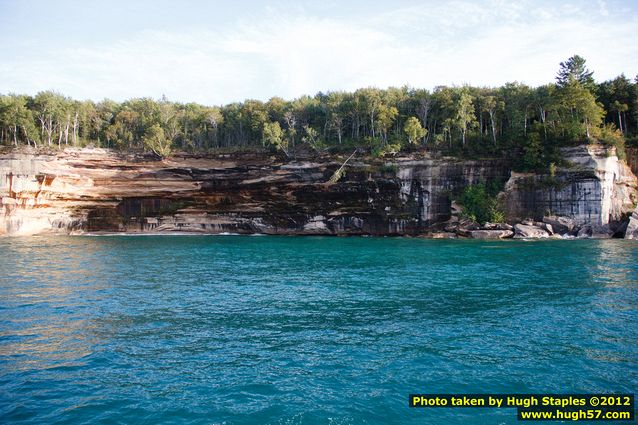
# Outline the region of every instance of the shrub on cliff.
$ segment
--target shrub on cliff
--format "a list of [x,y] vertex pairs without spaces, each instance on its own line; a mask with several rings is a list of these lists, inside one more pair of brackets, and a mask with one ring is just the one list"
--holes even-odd
[[601,130],[600,138],[599,141],[608,146],[612,146],[616,148],[616,153],[619,159],[626,159],[625,148],[625,139],[623,135],[620,130],[616,129],[614,124],[606,124]]
[[388,156],[396,156],[401,150],[401,144],[388,144],[386,145],[373,148],[371,152],[374,157],[381,158]]
[[481,183],[475,185],[471,185],[465,188],[459,199],[459,201],[463,207],[462,216],[482,224],[486,222],[505,222],[505,215],[498,207],[497,199],[489,193],[485,184]]

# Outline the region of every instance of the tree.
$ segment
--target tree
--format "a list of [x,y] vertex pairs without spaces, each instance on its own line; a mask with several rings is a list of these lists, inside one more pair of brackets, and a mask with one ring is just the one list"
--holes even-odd
[[107,134],[110,125],[115,117],[120,105],[111,100],[105,99],[95,105],[95,108],[89,112],[90,114],[89,118],[90,126],[89,136],[96,142],[97,146],[102,146],[102,140],[106,140],[108,146],[109,140]]
[[24,96],[12,95],[0,97],[0,122],[4,129],[6,128],[14,146],[18,146],[19,140],[25,140],[29,146],[32,142],[37,148],[37,131],[35,127],[32,113],[27,106],[27,100]]
[[597,103],[592,93],[581,85],[576,79],[572,79],[563,87],[558,91],[558,105],[562,112],[563,120],[563,132],[567,137],[569,141],[577,141],[585,135],[588,141],[592,139],[592,129],[599,129],[601,123],[604,115],[604,110],[602,106]]
[[73,112],[73,108],[72,101],[64,97],[60,97],[56,117],[58,124],[58,147],[61,148],[62,139],[64,138],[65,145],[68,146],[69,132],[71,124],[71,116]]
[[[158,124],[172,147],[199,151],[214,148],[274,147],[286,151],[300,139],[317,148],[321,146],[345,148],[363,147],[378,151],[392,151],[403,142],[427,145],[434,149],[453,149],[456,143],[468,154],[501,155],[511,160],[522,159],[530,147],[530,134],[541,136],[542,158],[551,158],[562,145],[587,140],[616,139],[616,134],[602,125],[613,125],[632,143],[638,135],[638,82],[621,76],[592,87],[592,73],[586,68],[584,59],[576,55],[561,64],[556,83],[534,88],[516,82],[497,87],[436,87],[432,92],[406,87],[364,88],[351,92],[326,92],[290,100],[274,97],[265,103],[254,99],[213,107],[191,103],[183,104],[162,99],[136,98],[119,103],[107,100],[96,103],[90,101],[76,102],[52,91],[40,92],[35,97],[0,94],[0,143],[11,145],[46,143],[84,145],[89,144],[120,149],[148,149],[143,140],[157,133],[150,128]],[[421,131],[410,118],[418,118]],[[421,133],[420,142],[412,137]],[[278,123],[280,132],[276,131],[273,123]]]
[[381,138],[384,144],[388,144],[388,132],[398,115],[398,111],[397,107],[384,105],[383,104],[379,106],[378,111],[376,124],[381,135]]
[[344,128],[344,94],[341,92],[332,92],[327,95],[326,99],[327,121],[327,128],[336,132],[337,136],[338,144],[341,145]]
[[463,89],[457,98],[455,106],[456,110],[455,119],[455,126],[460,130],[462,138],[462,146],[465,147],[466,141],[466,134],[469,127],[477,121],[474,114],[474,108],[471,95]]
[[296,129],[297,119],[295,115],[292,111],[287,111],[284,115],[284,119],[286,123],[287,129],[287,135],[293,147],[294,147],[295,143]]
[[533,104],[537,110],[539,119],[543,129],[544,139],[547,140],[548,136],[548,120],[553,104],[553,99],[555,95],[555,91],[556,87],[552,84],[539,87],[534,91]]
[[159,103],[159,114],[161,126],[164,131],[166,138],[175,143],[180,137],[182,133],[182,127],[180,123],[182,117],[185,112],[179,108],[179,105],[169,102],[167,98],[163,96]]
[[303,126],[304,131],[304,135],[301,140],[306,143],[316,150],[319,150],[321,143],[319,139],[319,133],[313,128],[307,125]]
[[[139,126],[140,120],[140,114],[128,108],[125,108],[117,113],[111,125],[105,130],[105,136],[109,144],[113,143],[115,146],[122,147],[132,148],[135,146],[136,138],[136,130]],[[162,129],[162,135],[164,134]]]
[[489,193],[485,184],[480,183],[473,185],[467,186],[461,195],[459,201],[463,207],[462,215],[467,218],[482,224],[486,222],[503,222],[505,218],[503,212],[499,209],[497,200],[493,195]]
[[288,157],[288,143],[283,137],[283,133],[281,128],[278,122],[269,122],[264,124],[263,129],[262,135],[263,145],[271,147],[277,150],[282,150]]
[[603,105],[607,112],[606,117],[606,122],[616,124],[616,126],[623,134],[627,134],[632,127],[631,122],[636,109],[638,109],[638,102],[636,89],[636,85],[623,74],[611,80],[607,81],[600,84],[597,91],[598,99]]
[[248,133],[245,137],[248,139],[244,142],[247,144],[252,140],[258,140],[264,126],[268,121],[268,115],[264,105],[261,101],[255,100],[246,100],[243,105],[243,115],[247,121],[245,128],[248,129]]
[[623,117],[629,108],[627,104],[621,103],[620,102],[616,100],[611,106],[610,111],[615,112],[617,113],[618,121],[618,126],[620,130],[620,132],[624,134],[626,131],[626,125],[623,125]]
[[414,117],[409,117],[406,121],[403,129],[408,139],[408,143],[414,145],[418,144],[419,140],[425,137],[427,130],[422,127],[421,123],[418,118]]
[[370,121],[370,134],[372,138],[376,138],[375,131],[375,118],[378,110],[381,105],[381,98],[378,89],[373,88],[359,89],[355,94],[358,94],[358,98],[364,109]]
[[490,124],[492,139],[494,146],[496,143],[496,113],[498,104],[494,96],[489,95],[484,98],[482,104],[482,110],[488,113]]
[[146,130],[142,140],[145,147],[153,151],[157,155],[163,158],[170,156],[171,152],[171,147],[172,141],[166,138],[164,132],[163,128],[158,124],[154,124]]
[[588,70],[585,65],[586,61],[584,58],[578,55],[574,55],[565,62],[560,62],[560,68],[556,78],[558,86],[564,87],[572,80],[576,80],[584,87],[591,91],[595,91],[595,83],[592,76],[593,72]]
[[57,93],[51,91],[39,92],[34,99],[34,107],[36,111],[36,115],[41,127],[41,139],[47,141],[48,146],[52,146],[52,141],[55,133],[60,127],[58,119],[59,119],[63,101],[63,96]]
[[422,127],[427,130],[423,136],[423,143],[425,144],[428,133],[427,129],[428,127],[428,120],[433,101],[431,96],[427,90],[416,90],[413,94],[414,98],[415,96],[416,104],[415,111],[418,117],[420,118]]
[[[450,148],[452,143],[451,136],[451,132],[454,122],[453,116],[455,108],[454,97],[455,93],[451,87],[440,86],[435,88],[432,94],[432,110],[430,114],[432,121],[431,128],[433,132],[433,137],[437,144],[445,144],[447,141]],[[442,131],[437,135],[436,133],[439,128]]]
[[526,143],[524,147],[523,166],[526,170],[534,170],[538,168],[541,164],[542,147],[540,137],[537,133],[530,133],[527,138]]

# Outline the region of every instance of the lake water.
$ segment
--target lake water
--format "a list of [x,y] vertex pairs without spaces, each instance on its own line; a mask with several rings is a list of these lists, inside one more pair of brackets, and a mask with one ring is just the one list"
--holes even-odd
[[547,393],[638,392],[638,243],[624,240],[522,241],[485,242],[379,238],[205,236],[40,237],[0,239],[0,422],[37,424],[64,423],[327,424],[517,424],[515,409],[409,409],[409,393]]

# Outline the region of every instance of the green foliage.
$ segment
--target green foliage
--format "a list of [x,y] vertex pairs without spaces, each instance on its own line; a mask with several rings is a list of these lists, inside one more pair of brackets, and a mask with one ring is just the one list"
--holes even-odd
[[530,133],[527,138],[527,141],[524,148],[525,153],[523,159],[523,165],[524,169],[529,170],[535,170],[542,165],[542,151],[541,138],[539,134],[535,133]]
[[601,130],[600,136],[600,140],[604,145],[608,146],[615,147],[617,155],[619,159],[626,159],[625,146],[625,139],[622,133],[612,124],[606,124]]
[[28,109],[26,97],[22,96],[8,95],[10,96],[0,96],[0,122],[5,123],[7,129],[8,135],[14,146],[18,146],[18,141],[24,139],[30,145],[36,146],[39,141],[39,135],[34,123],[34,117],[32,111]]
[[325,147],[324,143],[321,140],[317,131],[310,126],[306,125],[303,129],[304,131],[304,135],[301,140],[311,146],[314,150],[318,151],[324,149]]
[[288,142],[283,136],[283,132],[278,122],[270,122],[263,125],[262,138],[264,146],[270,147],[276,150],[281,150],[287,154]]
[[406,120],[403,130],[407,137],[409,144],[413,145],[417,145],[422,138],[426,136],[427,130],[422,127],[421,123],[417,117],[411,117]]
[[465,188],[459,199],[459,201],[463,207],[462,214],[464,217],[483,224],[486,222],[504,222],[505,218],[504,213],[498,208],[498,204],[495,196],[490,194],[485,184],[481,183],[475,185],[471,185]]
[[459,93],[455,106],[456,112],[454,117],[455,123],[462,135],[462,146],[464,147],[466,143],[466,134],[469,128],[473,127],[476,122],[475,111],[473,104],[473,98],[467,90],[464,90]]
[[333,184],[338,182],[345,174],[345,170],[344,168],[340,168],[336,170],[329,180],[329,183]]
[[142,139],[145,147],[153,152],[162,158],[170,156],[172,150],[171,146],[172,142],[171,140],[166,138],[164,131],[159,124],[155,124],[147,129]]
[[604,110],[601,104],[597,103],[593,94],[576,80],[572,79],[557,91],[557,112],[562,116],[566,117],[561,123],[560,130],[562,130],[562,135],[567,137],[568,140],[573,141],[591,140],[598,135],[600,126],[604,116]]
[[622,150],[618,137],[603,125],[614,124],[628,142],[638,140],[638,83],[621,75],[612,80],[595,84],[583,58],[574,56],[561,64],[556,83],[534,88],[518,83],[508,83],[501,87],[441,86],[431,91],[406,87],[364,88],[351,92],[331,92],[302,97],[288,101],[275,97],[266,102],[251,99],[218,107],[172,102],[167,99],[134,98],[120,103],[108,100],[78,102],[52,91],[39,92],[34,96],[0,95],[0,144],[8,146],[24,145],[54,147],[91,145],[127,150],[149,149],[143,138],[157,132],[151,128],[157,124],[172,148],[196,152],[262,150],[266,148],[287,152],[303,141],[318,151],[346,152],[356,148],[364,148],[378,156],[397,154],[399,145],[426,145],[431,152],[468,158],[502,157],[525,169],[541,169],[559,158],[560,147],[583,142],[610,144]]
[[565,62],[561,62],[559,71],[556,79],[559,86],[563,87],[574,82],[576,82],[589,90],[595,90],[595,83],[592,76],[593,72],[589,71],[585,66],[586,60],[582,57],[578,55],[574,55]]
[[381,158],[388,156],[394,156],[401,151],[401,144],[386,144],[388,145],[377,147],[372,150],[372,155],[376,157]]

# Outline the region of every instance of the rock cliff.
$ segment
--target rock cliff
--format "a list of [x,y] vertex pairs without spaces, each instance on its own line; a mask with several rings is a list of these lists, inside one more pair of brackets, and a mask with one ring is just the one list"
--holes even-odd
[[621,219],[632,205],[636,181],[630,170],[614,156],[588,147],[575,149],[569,155],[576,165],[558,175],[559,185],[544,185],[542,177],[511,174],[508,165],[496,160],[461,161],[457,159],[408,156],[387,160],[355,159],[347,164],[345,176],[332,185],[328,181],[343,159],[326,157],[311,157],[289,160],[261,154],[198,156],[178,156],[165,160],[143,155],[124,154],[100,149],[73,149],[47,154],[12,152],[0,155],[0,234],[78,233],[97,232],[188,232],[213,233],[418,235],[426,233],[451,217],[451,199],[465,186],[481,181],[508,181],[504,195],[511,218],[542,216],[545,211],[575,218],[582,224],[602,224]]
[[8,234],[103,232],[169,232],[297,234],[358,234],[391,235],[421,233],[434,223],[450,216],[450,193],[468,184],[487,179],[502,178],[508,175],[507,167],[492,161],[465,161],[400,158],[387,163],[383,161],[350,162],[345,176],[335,184],[326,183],[340,164],[339,160],[326,157],[312,160],[282,161],[266,155],[221,155],[205,158],[191,156],[177,157],[162,161],[143,155],[125,155],[99,149],[69,150],[50,155],[35,155],[23,153],[9,153],[0,157],[0,193],[1,197],[0,232]]
[[585,225],[610,227],[612,231],[626,224],[628,214],[632,211],[638,201],[637,182],[636,177],[626,163],[618,159],[614,150],[596,145],[589,145],[562,149],[562,156],[565,161],[565,166],[557,168],[554,175],[512,173],[501,196],[509,221],[519,221],[529,217],[539,221],[545,216],[559,216],[571,218],[576,225],[581,227]]

